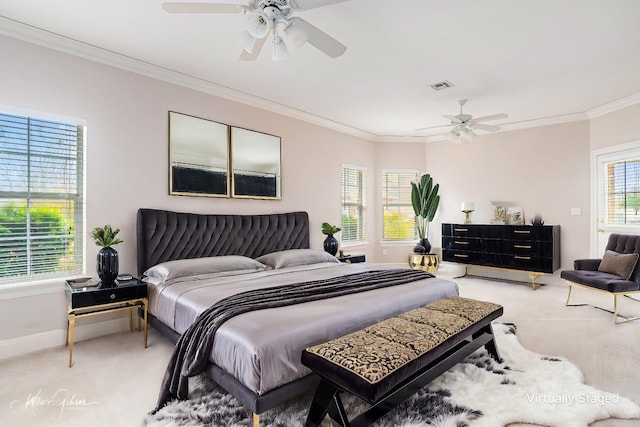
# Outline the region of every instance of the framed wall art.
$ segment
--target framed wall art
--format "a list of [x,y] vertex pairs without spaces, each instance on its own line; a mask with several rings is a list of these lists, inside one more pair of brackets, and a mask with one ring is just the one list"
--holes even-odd
[[232,197],[242,198],[281,199],[281,137],[237,127],[231,127],[230,137],[231,147],[231,171]]

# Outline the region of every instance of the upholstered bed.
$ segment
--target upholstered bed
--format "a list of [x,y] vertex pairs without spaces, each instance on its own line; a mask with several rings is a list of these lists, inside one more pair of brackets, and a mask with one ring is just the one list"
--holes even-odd
[[[366,264],[344,264],[323,252],[309,249],[309,221],[306,212],[259,215],[210,215],[181,213],[150,209],[139,209],[137,219],[138,271],[149,284],[149,320],[152,325],[175,342],[185,333],[207,308],[234,295],[304,283],[342,280],[347,277],[379,273]],[[263,412],[314,386],[318,379],[299,362],[302,349],[329,340],[433,301],[459,294],[455,283],[426,276],[396,285],[382,285],[376,289],[291,305],[246,312],[231,318],[217,328],[205,371],[213,380],[236,397],[255,414]]]

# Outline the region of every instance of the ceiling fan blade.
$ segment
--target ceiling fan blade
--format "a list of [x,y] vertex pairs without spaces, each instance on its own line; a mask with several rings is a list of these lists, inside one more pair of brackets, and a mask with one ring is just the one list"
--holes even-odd
[[478,129],[488,131],[496,131],[500,129],[500,127],[478,123],[474,121],[468,124],[468,127],[474,129]]
[[346,51],[347,47],[324,32],[303,19],[296,17],[290,19],[291,24],[303,31],[308,35],[307,41],[315,47],[323,52],[327,55],[333,58],[339,57]]
[[258,56],[264,45],[266,41],[267,37],[259,39],[255,39],[252,47],[250,51],[246,50],[247,49],[242,49],[240,54],[239,59],[243,61],[251,61],[255,60]]
[[474,122],[483,121],[494,120],[506,118],[508,117],[508,115],[504,113],[498,113],[500,114],[496,114],[472,119]]
[[449,127],[453,125],[449,124],[446,124],[448,125],[440,125],[427,127],[415,129],[414,131],[422,131],[432,129],[445,127]]
[[337,3],[348,1],[349,0],[290,0],[290,4],[293,9],[298,11],[311,9],[325,6]]
[[443,115],[443,117],[444,117],[451,121],[451,124],[459,124],[463,122],[456,116],[448,115]]
[[166,2],[162,4],[162,9],[169,13],[207,13],[230,14],[244,13],[248,7],[242,5],[236,4],[212,3],[188,2],[189,3],[175,2]]

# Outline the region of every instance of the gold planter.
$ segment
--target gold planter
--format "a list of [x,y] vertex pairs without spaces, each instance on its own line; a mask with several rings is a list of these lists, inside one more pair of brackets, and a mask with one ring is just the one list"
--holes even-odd
[[439,266],[439,262],[437,254],[409,254],[409,265],[411,269],[422,270],[434,274],[437,272]]

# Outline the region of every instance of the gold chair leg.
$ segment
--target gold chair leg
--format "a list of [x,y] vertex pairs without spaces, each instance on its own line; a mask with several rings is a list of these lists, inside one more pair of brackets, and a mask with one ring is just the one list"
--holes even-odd
[[571,294],[572,288],[572,286],[569,282],[569,286],[568,295],[565,304],[565,306],[570,306],[569,302]]
[[254,413],[253,414],[253,427],[259,427],[259,415]]

